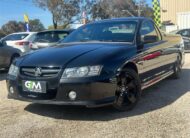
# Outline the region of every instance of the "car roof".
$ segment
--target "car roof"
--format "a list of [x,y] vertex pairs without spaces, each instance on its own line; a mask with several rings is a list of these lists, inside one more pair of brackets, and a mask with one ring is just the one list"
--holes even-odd
[[143,17],[120,17],[122,18],[118,18],[106,19],[98,21],[96,21],[88,24],[100,23],[105,22],[121,21],[138,21],[149,20],[153,21],[152,20],[151,18]]
[[[17,32],[15,33],[11,33],[14,34],[34,34],[38,32]],[[11,35],[11,34],[10,33],[10,35]]]
[[53,30],[48,30],[37,32],[39,33],[52,32],[69,32],[69,33],[75,30],[76,29],[55,29]]

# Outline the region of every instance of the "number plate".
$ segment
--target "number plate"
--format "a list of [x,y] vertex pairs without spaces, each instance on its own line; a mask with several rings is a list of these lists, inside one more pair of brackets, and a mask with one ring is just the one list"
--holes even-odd
[[41,93],[46,93],[46,82],[44,81],[22,81],[23,92],[24,91],[30,92]]

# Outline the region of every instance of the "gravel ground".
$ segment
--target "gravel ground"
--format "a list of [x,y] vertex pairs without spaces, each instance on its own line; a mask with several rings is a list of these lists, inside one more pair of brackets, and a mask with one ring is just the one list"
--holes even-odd
[[181,79],[177,80],[167,79],[152,87],[144,91],[141,100],[135,109],[129,112],[118,112],[109,107],[89,109],[82,107],[71,107],[47,105],[30,104],[26,102],[22,102],[13,100],[9,100],[6,98],[7,94],[6,84],[5,79],[7,75],[3,72],[0,73],[0,138],[11,138],[24,137],[38,138],[74,137],[114,137],[147,138],[190,138],[190,54],[186,54],[186,62],[181,75]]

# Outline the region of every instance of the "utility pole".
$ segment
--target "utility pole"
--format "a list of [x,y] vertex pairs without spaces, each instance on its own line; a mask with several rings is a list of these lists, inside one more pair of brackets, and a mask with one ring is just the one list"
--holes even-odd
[[[144,0],[138,0],[138,2],[136,2],[137,8],[137,10],[135,10],[137,13],[136,17],[137,16],[139,16],[140,17],[143,10],[142,11],[142,6],[144,6]],[[129,11],[129,10],[126,9],[121,11],[126,12],[131,16],[133,17],[136,16]]]
[[137,11],[139,18],[141,16],[142,8],[141,8],[143,5],[143,0],[139,0],[138,4],[136,5],[138,5],[138,9]]

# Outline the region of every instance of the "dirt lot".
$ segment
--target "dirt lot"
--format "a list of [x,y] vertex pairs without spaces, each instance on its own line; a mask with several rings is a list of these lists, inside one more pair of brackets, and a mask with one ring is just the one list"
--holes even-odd
[[133,110],[129,112],[118,112],[109,107],[91,109],[80,107],[71,107],[30,104],[29,103],[6,99],[7,92],[5,79],[7,74],[1,72],[0,77],[0,137],[3,138],[30,137],[34,138],[65,137],[119,137],[150,138],[154,137],[169,138],[190,138],[190,54],[186,54],[186,62],[181,75],[181,79],[177,80],[167,79],[156,85],[144,91],[142,98],[137,107]]

